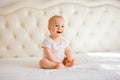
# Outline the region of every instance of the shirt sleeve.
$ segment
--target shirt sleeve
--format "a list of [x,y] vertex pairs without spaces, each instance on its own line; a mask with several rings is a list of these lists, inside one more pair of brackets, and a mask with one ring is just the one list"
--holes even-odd
[[51,43],[49,39],[45,39],[42,44],[42,48],[46,47],[47,48],[51,48]]

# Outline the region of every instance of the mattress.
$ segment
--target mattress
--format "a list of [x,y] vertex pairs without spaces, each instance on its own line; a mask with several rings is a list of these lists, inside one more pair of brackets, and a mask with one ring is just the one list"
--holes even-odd
[[42,69],[40,68],[38,62],[39,64],[40,57],[22,58],[0,58],[0,80],[120,80],[120,53],[118,52],[101,52],[97,53],[85,53],[75,54],[74,56],[76,59],[76,65],[72,67],[67,67],[63,69]]

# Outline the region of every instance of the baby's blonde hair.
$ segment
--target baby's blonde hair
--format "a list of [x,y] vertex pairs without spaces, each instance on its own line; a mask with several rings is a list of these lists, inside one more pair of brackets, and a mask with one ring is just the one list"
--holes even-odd
[[52,16],[49,20],[48,25],[51,25],[56,19],[60,18],[64,20],[65,19],[61,16],[59,15],[56,15]]

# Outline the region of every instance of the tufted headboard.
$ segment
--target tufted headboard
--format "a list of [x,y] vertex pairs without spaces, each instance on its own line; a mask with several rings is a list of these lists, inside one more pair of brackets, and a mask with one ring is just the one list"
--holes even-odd
[[60,15],[64,17],[66,22],[65,27],[65,32],[64,36],[66,39],[68,43],[70,48],[72,49],[73,53],[89,52],[108,51],[120,51],[120,3],[119,1],[115,1],[103,0],[104,1],[98,0],[100,1],[94,0],[93,1],[87,0],[68,0],[64,1],[60,0],[48,0],[41,3],[42,2],[32,1],[24,1],[9,5],[5,7],[1,7],[0,10],[0,57],[28,57],[41,56],[43,52],[42,51],[41,44],[45,37],[49,35],[48,28],[47,29],[48,20],[51,16],[56,15]]

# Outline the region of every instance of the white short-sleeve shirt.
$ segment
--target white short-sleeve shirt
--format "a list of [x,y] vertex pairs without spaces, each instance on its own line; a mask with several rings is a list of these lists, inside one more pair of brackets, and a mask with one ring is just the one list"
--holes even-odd
[[[65,42],[65,40],[62,36],[61,38],[61,42],[62,40],[61,44],[58,44],[49,37],[43,41],[42,45],[43,49],[44,47],[49,48],[53,49],[52,50],[52,52],[55,58],[58,62],[62,62],[65,56],[66,40]],[[44,56],[46,57],[45,53]]]

